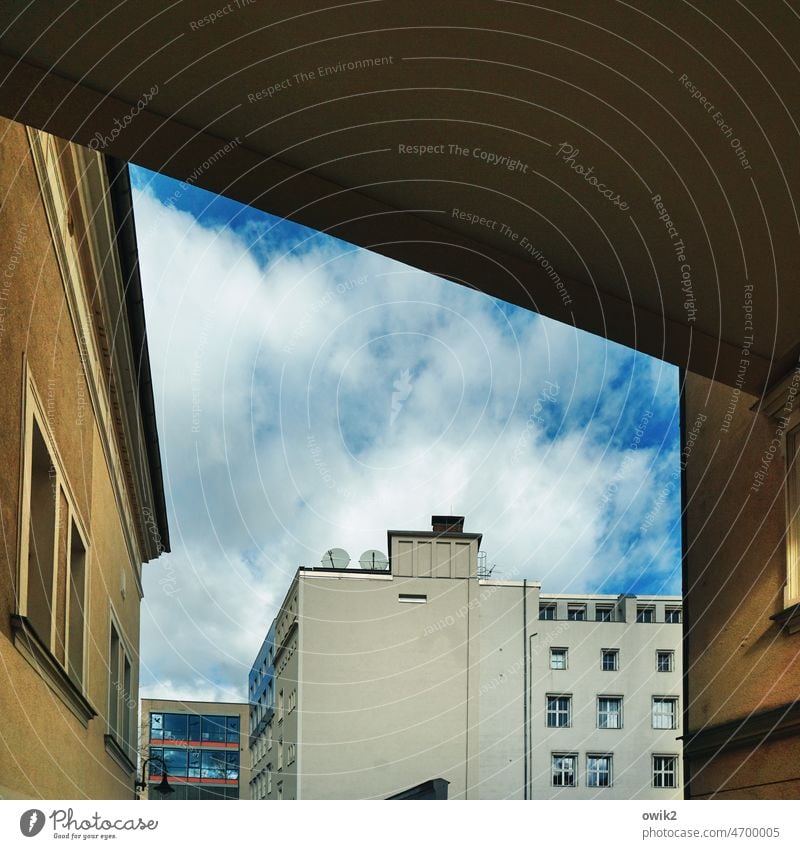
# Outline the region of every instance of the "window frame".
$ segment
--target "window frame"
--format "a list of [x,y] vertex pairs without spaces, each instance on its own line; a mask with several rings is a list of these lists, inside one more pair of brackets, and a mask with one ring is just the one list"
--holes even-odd
[[[19,544],[15,571],[16,585],[16,613],[27,621],[50,656],[85,699],[88,689],[88,625],[86,612],[90,605],[90,583],[92,552],[86,525],[76,506],[77,502],[64,469],[64,464],[52,433],[41,395],[27,363],[22,415],[21,465],[22,473],[18,534]],[[39,634],[30,618],[31,489],[32,485],[34,428],[36,429],[47,452],[50,466],[48,474],[53,493],[53,532],[52,573],[48,598],[50,620],[47,634]],[[82,620],[80,664],[80,675],[74,675],[70,656],[71,638],[74,627],[71,622],[73,557],[72,546],[73,530],[77,532],[84,554],[82,588]],[[64,560],[64,598],[59,598],[60,574],[60,533],[66,524]],[[59,649],[58,617],[63,605],[64,618],[63,646]],[[62,495],[67,511],[62,510]],[[63,660],[59,656],[63,648]]]
[[[599,604],[595,604],[595,622],[613,622],[614,609],[614,605]],[[601,616],[601,613],[606,615]]]
[[[651,759],[651,785],[654,789],[667,790],[674,790],[679,788],[679,768],[680,770],[679,757],[677,754],[669,754],[653,753]],[[656,759],[668,759],[672,761],[672,768],[671,772],[665,769],[656,770]],[[671,774],[673,778],[673,784],[669,785],[656,783],[656,774],[663,776]]]
[[[136,668],[131,659],[133,655],[127,638],[119,623],[119,619],[112,606],[109,606],[109,630],[107,659],[108,663],[107,702],[107,718],[106,723],[107,733],[131,761],[135,763],[134,726],[134,705],[138,708],[138,699],[133,698],[133,692],[139,693],[135,673]],[[118,679],[116,683],[112,679],[112,659],[115,633],[117,638],[117,669]],[[126,664],[129,678],[126,682]],[[125,692],[126,685],[128,689],[128,694],[126,699]],[[114,703],[114,710],[112,714],[112,699]],[[163,737],[160,743],[163,749]],[[112,715],[115,720],[112,724]]]
[[[542,602],[539,606],[539,614],[538,619],[541,621],[555,621],[557,618],[557,607],[555,603]],[[543,616],[544,611],[548,613],[552,612],[553,616]]]
[[[551,752],[550,786],[556,788],[574,788],[579,786],[578,765],[578,757],[577,753],[571,752]],[[572,760],[572,768],[571,772],[572,778],[572,783],[568,784],[560,783],[556,782],[555,758],[566,759]],[[562,768],[558,773],[563,776],[565,774]]]
[[[545,726],[548,728],[567,728],[572,727],[572,694],[562,693],[549,693],[544,697],[546,698],[545,707]],[[550,720],[551,714],[557,718],[564,713],[558,706],[553,710],[550,709],[550,703],[551,699],[565,699],[567,703],[566,708],[566,724],[550,724]]]
[[[674,606],[667,606],[665,609],[665,623],[670,624],[682,624],[682,607]],[[677,615],[677,618],[670,618],[671,615]]]
[[[607,672],[608,671],[619,671],[620,650],[617,648],[601,648],[601,671]],[[606,654],[613,654],[614,658],[614,664],[612,668],[606,668],[605,661]]]
[[[656,649],[656,672],[661,673],[669,673],[675,671],[675,650]],[[661,656],[665,655],[668,659],[668,668],[662,669],[660,664]]]
[[[568,656],[568,648],[564,647],[550,647],[550,671],[567,671],[569,663]],[[559,656],[563,658],[563,666],[553,666],[554,656]]]
[[[612,787],[614,783],[613,774],[613,753],[587,753],[586,758],[586,787],[590,787],[600,789]],[[598,783],[592,783],[592,775],[595,774],[599,777],[602,773],[600,770],[592,770],[590,760],[599,760],[604,758],[607,762],[608,783],[604,784]]]
[[[645,604],[641,605],[637,605],[636,618],[636,623],[645,624],[654,624],[656,620],[656,613],[655,606],[651,604]],[[649,618],[644,618],[644,614],[649,614]]]
[[[597,695],[596,708],[596,728],[602,730],[622,730],[624,723],[624,718],[623,714],[624,708],[624,698],[620,695],[604,695]],[[607,701],[616,702],[618,706],[618,710],[616,713],[612,711],[601,711],[601,701]],[[601,725],[601,714],[607,716],[618,716],[618,725]]]
[[[651,702],[651,727],[655,730],[677,730],[679,721],[679,700],[677,696],[665,696],[653,695]],[[656,703],[671,703],[673,707],[671,717],[673,723],[669,726],[664,726],[656,725],[656,715],[669,716],[669,714],[662,713],[656,714]]]
[[[584,603],[568,603],[567,608],[567,621],[588,621],[587,617],[588,617],[587,605]],[[573,613],[582,614],[577,616],[572,616]]]

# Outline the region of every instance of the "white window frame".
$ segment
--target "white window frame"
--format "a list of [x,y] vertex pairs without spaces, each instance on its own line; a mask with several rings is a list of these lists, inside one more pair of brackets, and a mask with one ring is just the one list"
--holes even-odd
[[[675,654],[674,650],[656,649],[656,671],[660,673],[670,672],[674,672],[675,666],[674,660],[675,658]],[[666,655],[668,658],[668,669],[662,669],[661,666],[660,661],[662,655]]]
[[[557,617],[557,609],[556,604],[544,602],[539,604],[539,621],[555,621]],[[552,616],[541,616],[544,611],[551,612],[552,610]]]
[[[568,649],[564,647],[550,647],[550,669],[554,671],[565,671],[568,667]],[[561,666],[554,665],[554,660],[557,658],[563,658],[563,665]]]
[[[652,701],[651,712],[652,728],[656,730],[676,730],[678,727],[678,713],[679,705],[677,696],[653,696]],[[656,709],[657,704],[671,703],[672,707],[671,720],[672,724],[667,726],[655,724],[657,716],[666,717],[670,717],[670,714],[663,712],[657,712]]]
[[[578,786],[578,757],[576,753],[571,753],[553,752],[551,755],[551,760],[550,779],[552,787],[563,788],[573,788]],[[556,767],[555,758],[566,759],[571,759],[572,763],[572,768],[571,772],[573,780],[571,784],[556,783]],[[561,769],[557,773],[562,776],[568,774],[565,770]]]
[[[667,606],[665,609],[665,622],[669,624],[678,624],[682,623],[682,608],[675,606]],[[677,614],[677,619],[671,619],[669,614]]]
[[[587,621],[587,605],[584,603],[570,603],[567,607],[567,617],[568,621]],[[582,614],[582,616],[572,617],[572,613]]]
[[[646,624],[653,624],[656,620],[656,615],[655,606],[650,604],[646,604],[642,605],[637,605],[636,620],[637,623]],[[648,619],[643,618],[643,614],[650,614]]]
[[[614,614],[614,609],[613,605],[597,604],[595,607],[595,622],[611,622],[615,620],[613,618]],[[607,614],[607,616],[601,616],[601,614]]]
[[[613,786],[613,754],[607,753],[588,753],[586,757],[586,786],[599,789]],[[592,769],[591,761],[605,759],[607,762],[607,770],[602,770]],[[608,775],[608,784],[603,784],[599,783],[599,777],[607,771]],[[592,776],[597,776],[598,783],[592,783]]]
[[[656,789],[664,789],[669,790],[678,789],[679,785],[679,757],[675,754],[661,754],[657,753],[652,755],[651,768],[651,777],[652,787]],[[656,771],[656,759],[668,759],[672,761],[672,769],[668,769],[662,768]],[[670,785],[656,783],[656,775],[662,776],[662,782],[664,777],[671,775],[674,783]]]
[[[572,694],[562,694],[550,693],[546,695],[545,714],[546,727],[551,728],[567,728],[572,726]],[[557,719],[561,717],[565,711],[561,710],[558,706],[553,710],[549,707],[552,699],[565,699],[567,703],[566,708],[566,724],[550,724],[550,720],[551,716]]]
[[[603,730],[620,730],[623,726],[623,710],[624,708],[623,697],[619,695],[600,695],[597,697],[596,710],[596,720],[597,728]],[[618,711],[601,710],[601,701],[606,701],[615,702],[618,707]],[[601,716],[611,717],[615,715],[618,719],[618,725],[605,725],[601,724]]]
[[[601,671],[619,671],[619,664],[620,650],[617,648],[601,648]],[[606,668],[605,663],[605,655],[608,653],[613,653],[615,661],[613,668]]]

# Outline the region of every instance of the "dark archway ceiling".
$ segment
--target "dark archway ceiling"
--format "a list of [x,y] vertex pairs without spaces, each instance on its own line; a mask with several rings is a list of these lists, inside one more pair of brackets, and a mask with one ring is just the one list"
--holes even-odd
[[[7,116],[86,144],[101,138],[104,151],[298,221],[730,383],[737,381],[743,344],[751,352],[742,385],[757,391],[793,365],[800,340],[799,217],[800,7],[787,2],[524,2],[379,0],[352,3],[176,2],[154,0],[120,3],[5,0],[0,45],[0,111]],[[746,321],[746,286],[753,286],[752,346]],[[481,153],[519,162],[513,170],[481,158]],[[436,145],[435,151],[420,157],[399,146]],[[214,156],[232,138],[240,141],[224,155]],[[214,22],[196,23],[214,12],[223,12]],[[470,222],[453,210],[487,220]]]

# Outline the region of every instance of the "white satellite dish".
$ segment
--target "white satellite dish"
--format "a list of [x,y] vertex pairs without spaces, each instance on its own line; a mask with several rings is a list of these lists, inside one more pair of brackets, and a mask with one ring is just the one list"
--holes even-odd
[[372,549],[364,552],[359,559],[360,568],[370,570],[383,571],[387,570],[389,566],[388,558],[379,550]]
[[350,556],[347,551],[341,548],[332,548],[325,552],[322,557],[320,562],[322,567],[327,568],[343,569],[347,567],[350,562]]

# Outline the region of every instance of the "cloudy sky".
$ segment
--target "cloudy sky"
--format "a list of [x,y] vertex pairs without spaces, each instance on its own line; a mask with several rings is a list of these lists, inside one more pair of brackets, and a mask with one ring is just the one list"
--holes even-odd
[[132,168],[139,249],[173,552],[146,566],[142,630],[142,697],[246,699],[247,672],[297,566],[317,565],[325,549],[344,546],[355,560],[367,548],[386,549],[386,529],[429,529],[432,513],[466,515],[465,530],[483,533],[483,548],[497,578],[541,580],[544,592],[680,592],[677,370],[654,359],[336,240],[138,168]]

